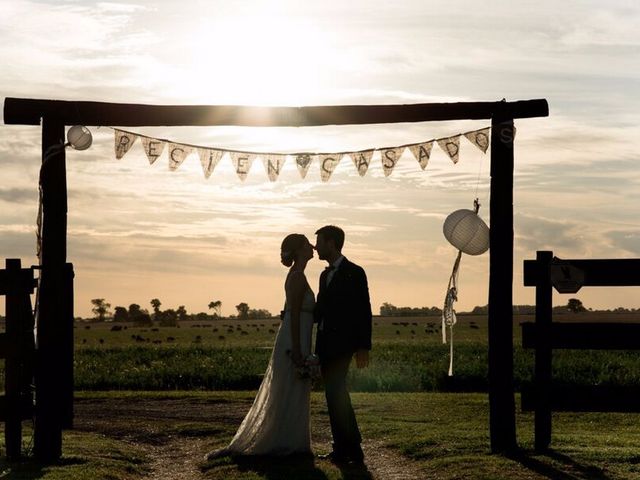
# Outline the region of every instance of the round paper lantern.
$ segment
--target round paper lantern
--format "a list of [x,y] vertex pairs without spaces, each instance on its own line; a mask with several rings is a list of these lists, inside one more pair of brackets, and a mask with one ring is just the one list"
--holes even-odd
[[92,142],[92,135],[88,128],[84,126],[75,125],[70,128],[67,133],[67,140],[69,145],[73,148],[77,150],[85,150],[91,146]]
[[451,244],[459,250],[469,255],[479,255],[487,251],[489,247],[489,228],[485,223],[473,210],[465,209],[460,209],[450,214],[446,219],[443,226],[443,231],[444,235]]

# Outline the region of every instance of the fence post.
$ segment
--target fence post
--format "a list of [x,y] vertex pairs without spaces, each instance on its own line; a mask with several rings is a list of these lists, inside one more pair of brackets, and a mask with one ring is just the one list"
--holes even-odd
[[69,263],[65,265],[64,280],[64,291],[63,293],[60,323],[61,333],[61,382],[60,389],[62,413],[62,429],[73,429],[73,422],[74,412],[73,408],[74,396],[74,309],[74,280],[73,264]]
[[21,263],[20,259],[6,259],[7,284],[6,303],[6,332],[8,348],[5,363],[5,388],[6,402],[5,439],[7,458],[12,461],[20,459],[21,454],[22,430],[21,388],[21,374],[19,354],[21,349],[17,343],[20,339],[21,322],[20,309]]
[[538,251],[536,258],[536,270],[538,275],[536,283],[536,299],[535,322],[536,326],[535,371],[536,398],[534,419],[535,431],[535,449],[539,451],[545,450],[549,447],[551,440],[551,408],[550,401],[552,357],[551,340],[552,306],[552,288],[550,276],[550,267],[553,257],[552,251]]

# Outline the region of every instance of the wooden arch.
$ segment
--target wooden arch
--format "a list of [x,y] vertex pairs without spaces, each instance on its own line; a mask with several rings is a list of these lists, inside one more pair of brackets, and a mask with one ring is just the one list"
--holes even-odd
[[[513,215],[514,119],[549,116],[548,103],[543,99],[519,101],[436,103],[401,105],[368,105],[289,107],[219,106],[175,106],[6,98],[4,104],[4,124],[42,125],[42,155],[51,147],[65,142],[65,126],[79,124],[89,126],[292,126],[309,126],[491,119],[490,250],[489,307],[489,385],[491,450],[495,453],[512,451],[517,448],[513,380],[513,317],[512,313],[513,253]],[[62,148],[42,167],[40,182],[43,194],[42,247],[37,329],[39,375],[36,379],[36,396],[43,405],[36,405],[35,453],[41,459],[56,459],[61,455],[63,426],[70,426],[72,417],[73,383],[68,381],[69,372],[73,375],[73,329],[68,327],[74,316],[67,302],[61,302],[60,297],[71,298],[72,292],[61,291],[61,285],[69,285],[66,262],[67,201],[65,153]],[[60,371],[67,372],[66,391],[61,394],[55,386]]]

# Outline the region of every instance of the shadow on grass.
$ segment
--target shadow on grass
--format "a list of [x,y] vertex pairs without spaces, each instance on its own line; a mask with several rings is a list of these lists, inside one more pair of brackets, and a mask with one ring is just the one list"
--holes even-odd
[[210,470],[222,465],[234,465],[242,472],[253,472],[258,474],[269,480],[289,480],[295,478],[303,478],[306,480],[327,480],[325,473],[316,467],[313,455],[291,455],[283,457],[250,455],[246,456],[232,456],[222,457],[207,464],[203,470]]
[[[519,463],[526,468],[541,475],[554,480],[613,480],[601,468],[590,465],[586,465],[579,463],[572,458],[550,449],[540,453],[521,450],[521,451],[507,455],[507,457]],[[549,462],[540,459],[540,458],[547,459]],[[550,462],[553,462],[560,465],[554,465]]]
[[4,458],[0,459],[0,478],[8,480],[29,480],[42,478],[48,471],[50,474],[50,467],[76,465],[86,464],[85,460],[75,457],[69,457],[63,458],[55,462],[46,464],[37,462],[34,458],[26,457],[18,461],[9,461]]

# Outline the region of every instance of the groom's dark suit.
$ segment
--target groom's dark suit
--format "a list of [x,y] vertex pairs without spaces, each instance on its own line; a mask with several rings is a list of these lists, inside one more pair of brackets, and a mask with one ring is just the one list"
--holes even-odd
[[366,274],[361,267],[343,258],[327,286],[327,277],[332,267],[328,267],[320,276],[319,289],[314,314],[318,327],[316,342],[316,352],[320,359],[333,440],[333,449],[336,455],[357,459],[362,458],[361,437],[346,386],[346,378],[351,360],[356,350],[371,350],[371,331],[372,315]]

